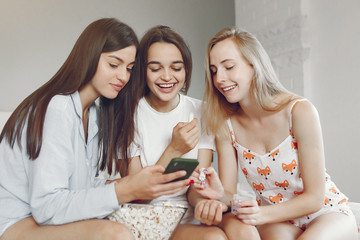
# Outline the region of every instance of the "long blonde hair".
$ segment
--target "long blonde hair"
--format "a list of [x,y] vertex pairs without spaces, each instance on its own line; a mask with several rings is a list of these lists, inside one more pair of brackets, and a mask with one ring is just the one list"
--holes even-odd
[[[238,50],[247,61],[253,66],[254,72],[254,77],[252,81],[250,90],[255,99],[257,105],[267,111],[279,111],[291,101],[296,98],[296,95],[285,89],[279,81],[268,55],[262,45],[251,33],[236,27],[229,27],[220,31],[212,38],[210,40],[207,47],[206,64],[206,87],[203,100],[205,105],[203,115],[206,122],[207,130],[217,135],[222,130],[226,130],[226,126],[223,124],[226,117],[235,113],[240,109],[240,105],[237,103],[229,103],[223,95],[215,87],[213,83],[210,67],[210,52],[217,43],[229,38],[233,40],[238,47]],[[274,98],[280,94],[284,94],[286,96],[278,103],[274,104]]]

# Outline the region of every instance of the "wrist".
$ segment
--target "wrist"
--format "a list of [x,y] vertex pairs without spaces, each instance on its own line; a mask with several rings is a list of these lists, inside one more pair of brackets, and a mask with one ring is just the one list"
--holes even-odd
[[224,189],[223,195],[219,198],[219,202],[220,201],[227,205],[227,206],[231,206],[231,201],[233,194],[230,193],[225,191]]
[[127,178],[129,177],[124,177],[121,181],[117,181],[115,184],[115,188],[116,194],[119,204],[130,202],[136,199],[136,197],[132,190],[133,189],[135,189],[130,186],[131,185]]
[[181,157],[181,156],[186,153],[182,151],[181,150],[176,148],[171,142],[166,149],[165,151],[166,151],[169,156],[171,156],[171,158],[177,157]]

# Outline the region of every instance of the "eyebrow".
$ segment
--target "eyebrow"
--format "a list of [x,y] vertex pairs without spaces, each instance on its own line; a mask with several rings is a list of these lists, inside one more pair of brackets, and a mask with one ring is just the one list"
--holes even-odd
[[230,61],[234,61],[234,59],[225,59],[220,62],[223,63]]
[[[220,62],[222,64],[229,61],[234,61],[234,59],[225,59]],[[213,64],[210,64],[210,67],[217,67]]]
[[109,55],[109,57],[114,58],[121,62],[124,62],[122,59],[114,55]]
[[[162,64],[158,61],[151,61],[147,63],[147,65],[154,64]],[[176,60],[178,61],[174,61],[170,64],[178,64],[179,63],[184,64],[184,62],[180,60]]]
[[[124,61],[120,58],[114,55],[110,55],[107,57],[113,58],[121,62],[122,63],[124,63]],[[134,61],[129,64],[135,64],[135,61]]]

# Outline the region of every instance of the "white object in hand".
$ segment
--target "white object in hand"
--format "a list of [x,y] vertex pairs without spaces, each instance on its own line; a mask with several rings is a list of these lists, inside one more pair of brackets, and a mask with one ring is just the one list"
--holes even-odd
[[190,112],[189,117],[189,122],[193,120],[194,118],[194,113],[192,112]]
[[200,168],[199,171],[200,172],[199,177],[198,177],[201,182],[202,185],[205,185],[206,183],[206,176],[205,172],[208,170],[204,168]]

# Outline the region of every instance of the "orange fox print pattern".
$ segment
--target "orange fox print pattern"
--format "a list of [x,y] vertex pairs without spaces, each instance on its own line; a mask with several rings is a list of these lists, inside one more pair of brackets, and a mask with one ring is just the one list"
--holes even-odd
[[279,187],[284,189],[285,191],[290,186],[288,181],[286,179],[284,182],[280,183],[276,181],[275,180],[275,185]]
[[293,161],[289,164],[282,163],[282,167],[284,172],[286,173],[290,173],[288,174],[292,175],[294,174],[294,170],[297,168],[297,164],[295,160],[291,160]]
[[274,161],[277,160],[280,154],[280,152],[278,148],[277,150],[276,150],[268,155],[268,157]]
[[272,204],[277,204],[282,202],[283,200],[283,195],[280,193],[279,193],[275,196],[271,196],[270,194],[269,198],[270,202],[274,203]]
[[264,177],[266,181],[271,174],[271,170],[269,166],[265,166],[267,167],[264,169],[260,169],[262,168],[257,167],[257,171],[259,175]]
[[248,176],[248,172],[246,168],[243,168],[242,171],[246,177]]
[[324,205],[327,206],[332,206],[333,204],[332,203],[332,199],[329,198],[325,196],[325,198]]
[[264,189],[264,185],[261,183],[257,185],[254,181],[253,183],[253,188],[258,191],[259,194],[262,194]]
[[251,150],[245,151],[244,149],[243,154],[243,158],[249,162],[250,165],[251,163],[252,162],[250,161],[255,160],[255,155],[251,154],[250,151]]

